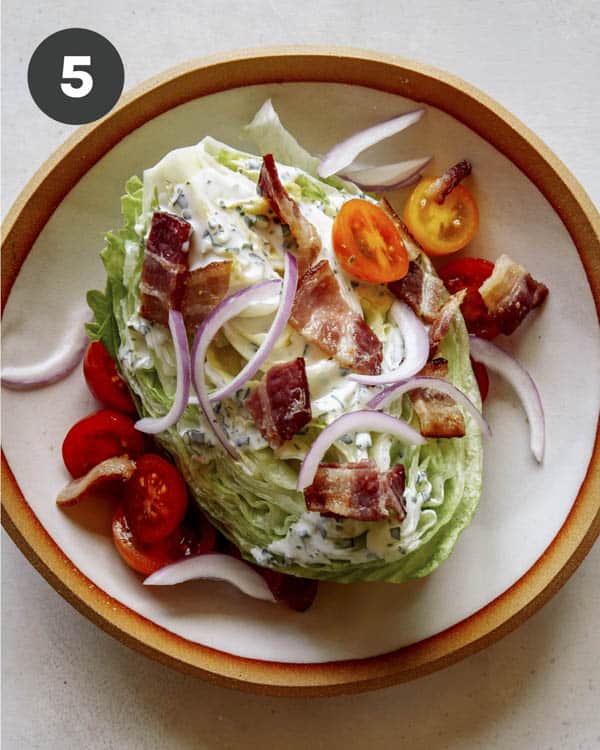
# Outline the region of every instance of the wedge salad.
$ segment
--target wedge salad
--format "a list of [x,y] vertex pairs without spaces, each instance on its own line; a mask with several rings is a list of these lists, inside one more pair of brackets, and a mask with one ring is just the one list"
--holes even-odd
[[[284,127],[269,100],[244,131],[258,153],[242,152],[207,135],[196,145],[178,148],[128,182],[122,202],[123,227],[109,235],[101,256],[107,272],[106,290],[87,294],[95,319],[86,327],[91,342],[83,368],[93,393],[106,408],[72,427],[62,452],[74,480],[59,497],[59,504],[72,505],[99,484],[118,482],[122,496],[112,528],[117,547],[130,567],[150,575],[147,583],[170,584],[196,577],[233,577],[247,594],[284,600],[287,581],[305,580],[294,608],[305,609],[315,596],[317,580],[398,582],[430,574],[449,554],[476,510],[481,491],[483,443],[490,429],[481,412],[488,377],[483,364],[507,377],[521,397],[530,423],[532,453],[541,462],[544,444],[543,410],[534,383],[523,367],[489,340],[500,333],[511,334],[548,291],[506,254],[495,261],[462,257],[444,265],[442,256],[462,250],[474,236],[479,220],[477,203],[468,186],[471,164],[465,160],[434,176],[422,177],[430,156],[390,165],[356,166],[356,157],[372,144],[418,122],[425,111],[409,112],[350,137],[319,159],[308,154]],[[393,207],[383,192],[415,185],[404,207]],[[268,588],[248,579],[248,562]]]

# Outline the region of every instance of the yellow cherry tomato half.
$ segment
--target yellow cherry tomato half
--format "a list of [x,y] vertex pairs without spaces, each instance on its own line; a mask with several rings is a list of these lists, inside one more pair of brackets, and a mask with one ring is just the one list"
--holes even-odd
[[408,272],[408,254],[401,236],[393,222],[379,206],[362,199],[352,199],[343,204],[334,221],[332,232],[333,247],[338,260],[345,271],[355,278],[372,283],[385,283],[400,279]]
[[427,254],[435,256],[449,254],[462,249],[471,241],[478,227],[479,215],[476,201],[467,188],[458,184],[446,197],[443,203],[439,204],[426,196],[427,189],[435,178],[425,178],[419,182],[404,207],[403,219],[411,233]]

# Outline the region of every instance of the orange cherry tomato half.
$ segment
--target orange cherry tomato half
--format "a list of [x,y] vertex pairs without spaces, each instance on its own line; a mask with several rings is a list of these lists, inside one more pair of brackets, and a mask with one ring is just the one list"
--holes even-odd
[[446,197],[443,203],[439,204],[425,195],[427,189],[435,178],[425,178],[418,183],[404,207],[403,219],[409,230],[428,255],[436,256],[449,254],[464,248],[472,239],[478,227],[479,217],[477,203],[468,189],[461,184],[456,186]]
[[133,421],[128,417],[114,410],[104,409],[87,416],[71,427],[63,442],[62,455],[66,467],[74,478],[81,477],[98,464],[106,459],[122,455],[135,459],[144,452],[145,442],[144,435],[135,429]]
[[128,389],[127,384],[118,371],[115,362],[102,342],[96,341],[89,344],[84,355],[83,366],[84,375],[88,388],[96,399],[105,406],[133,416],[137,416],[137,411]]
[[124,497],[124,510],[135,537],[142,543],[151,544],[165,539],[180,525],[186,513],[188,500],[186,485],[178,469],[160,456],[148,453],[140,457],[136,462],[136,471],[126,485]]
[[333,247],[337,257],[344,270],[354,278],[373,283],[385,283],[400,279],[407,274],[409,261],[406,247],[395,225],[382,209],[376,205],[361,199],[352,199],[343,204],[334,221],[332,232]]

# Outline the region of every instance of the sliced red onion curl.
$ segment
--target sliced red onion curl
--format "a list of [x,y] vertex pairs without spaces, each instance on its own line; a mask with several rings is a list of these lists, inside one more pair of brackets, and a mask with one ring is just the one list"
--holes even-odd
[[411,377],[421,370],[428,361],[430,347],[429,336],[426,328],[410,307],[403,302],[395,301],[390,309],[390,314],[400,331],[404,341],[404,357],[398,368],[392,371],[376,375],[368,375],[353,373],[348,376],[353,381],[366,385],[382,385],[399,382]]
[[204,414],[216,438],[226,452],[235,460],[239,460],[239,453],[229,441],[227,436],[218,421],[211,403],[205,376],[205,361],[207,352],[211,342],[221,327],[251,304],[263,300],[281,288],[283,282],[279,279],[261,281],[249,287],[234,293],[219,303],[202,322],[196,333],[192,347],[191,362],[192,383],[197,395],[200,407]]
[[184,320],[181,312],[171,309],[170,308],[168,322],[174,345],[176,360],[176,391],[173,403],[168,413],[160,418],[143,418],[135,423],[136,429],[147,434],[156,434],[167,430],[180,419],[188,403],[189,398],[191,370],[190,355]]
[[475,405],[464,393],[451,383],[440,378],[425,376],[415,376],[406,381],[384,389],[367,403],[368,407],[374,409],[383,409],[407,392],[419,388],[426,388],[444,393],[452,398],[457,404],[461,406],[473,417],[482,433],[487,437],[491,437],[491,430],[489,425]]
[[228,555],[217,553],[209,553],[193,557],[189,557],[166,566],[153,573],[144,580],[144,585],[155,586],[173,585],[196,579],[223,581],[229,583],[245,594],[254,598],[271,602],[276,601],[263,577],[243,561]]
[[419,109],[376,124],[356,133],[337,144],[323,157],[317,169],[318,175],[323,178],[329,177],[339,172],[350,165],[358,155],[368,148],[383,140],[388,138],[415,123],[422,117],[425,109]]
[[520,399],[529,423],[531,451],[538,462],[542,463],[545,447],[545,423],[544,412],[541,397],[534,380],[520,362],[510,354],[491,342],[475,336],[470,336],[470,351],[474,359],[500,375],[512,386]]
[[421,445],[426,442],[424,437],[405,422],[393,416],[372,410],[360,410],[344,414],[328,425],[312,444],[303,461],[297,478],[297,490],[301,491],[312,484],[320,462],[330,446],[338,439],[348,433],[373,431],[391,434],[412,445]]
[[120,456],[107,459],[94,466],[87,474],[68,483],[58,494],[56,502],[59,507],[70,507],[76,505],[88,495],[92,490],[96,490],[103,485],[113,483],[118,480],[125,482],[130,479],[136,468],[136,463],[126,456]]
[[274,319],[265,338],[254,356],[234,378],[231,382],[210,394],[210,401],[215,402],[232,395],[257,373],[271,352],[284,330],[290,316],[298,283],[298,271],[296,257],[288,251],[285,256],[285,260],[283,284],[281,292],[281,301]]
[[372,167],[346,169],[342,177],[352,182],[364,191],[375,192],[382,192],[389,191],[415,184],[421,177],[421,171],[428,165],[433,157],[429,156],[418,159],[409,160],[398,163]]
[[53,352],[47,360],[30,365],[9,367],[2,368],[0,379],[2,386],[14,390],[27,390],[39,388],[55,383],[65,378],[81,361],[89,342],[83,325],[90,320],[90,310],[85,308],[82,315],[74,328],[63,341],[60,347]]

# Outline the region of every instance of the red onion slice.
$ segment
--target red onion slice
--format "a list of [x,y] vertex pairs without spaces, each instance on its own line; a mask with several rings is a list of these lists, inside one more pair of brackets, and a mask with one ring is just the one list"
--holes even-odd
[[1,372],[0,381],[3,387],[14,390],[27,390],[39,388],[55,383],[65,378],[81,361],[89,342],[83,327],[90,319],[89,309],[85,308],[84,313],[72,332],[63,341],[60,347],[44,361],[32,365],[8,367],[4,367]]
[[405,422],[393,416],[372,410],[359,410],[342,415],[326,427],[312,444],[303,461],[297,478],[297,490],[301,491],[312,484],[320,462],[328,449],[335,441],[345,434],[358,431],[362,432],[371,431],[391,434],[412,445],[420,445],[426,442],[424,437]]
[[510,354],[491,342],[475,336],[470,336],[470,351],[474,359],[500,375],[512,386],[519,397],[529,422],[531,451],[538,462],[542,463],[545,447],[545,422],[543,406],[540,394],[532,377],[518,360]]
[[425,109],[419,109],[401,115],[386,121],[378,123],[354,134],[334,146],[322,159],[317,169],[318,175],[323,178],[332,176],[351,164],[358,155],[371,146],[399,132],[417,122],[423,115]]
[[244,562],[231,556],[217,553],[209,553],[193,557],[189,557],[166,566],[153,573],[144,580],[144,585],[155,586],[173,585],[196,579],[223,581],[229,583],[248,596],[262,600],[272,602],[276,601],[263,577]]
[[296,258],[288,251],[285,256],[284,278],[281,293],[281,302],[270,328],[266,336],[255,355],[235,377],[231,382],[210,394],[210,401],[215,402],[232,395],[245,383],[255,375],[268,357],[284,330],[290,316],[298,283],[298,270]]
[[390,312],[403,337],[405,352],[404,358],[397,369],[378,375],[366,375],[355,373],[348,375],[349,379],[365,385],[383,385],[402,381],[414,375],[424,367],[428,360],[430,347],[427,329],[409,306],[402,302],[398,301],[393,303]]
[[136,429],[147,434],[156,434],[167,430],[180,419],[188,403],[190,390],[191,366],[189,349],[184,320],[181,312],[170,309],[168,323],[173,340],[176,359],[176,376],[177,380],[176,391],[173,403],[168,413],[160,418],[143,418],[135,423]]
[[482,433],[487,437],[491,437],[491,430],[489,425],[475,405],[464,393],[451,383],[440,378],[424,376],[415,376],[404,382],[389,387],[383,390],[368,402],[367,407],[374,409],[383,409],[407,392],[419,388],[425,388],[442,392],[451,397],[455,402],[461,406],[473,417]]
[[344,173],[343,178],[351,181],[363,190],[374,192],[384,192],[411,185],[420,179],[422,169],[430,163],[432,156],[404,161],[403,162],[373,167],[347,169]]
[[224,299],[215,307],[200,325],[196,333],[192,347],[191,362],[191,374],[193,386],[196,392],[200,406],[216,438],[226,452],[235,460],[239,460],[239,453],[231,444],[217,419],[211,403],[205,378],[205,362],[207,351],[212,340],[221,327],[232,318],[236,316],[254,302],[260,302],[280,289],[282,282],[279,278],[260,282],[237,292]]

